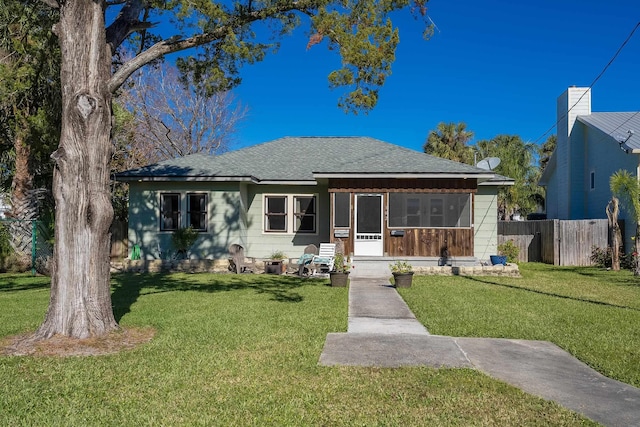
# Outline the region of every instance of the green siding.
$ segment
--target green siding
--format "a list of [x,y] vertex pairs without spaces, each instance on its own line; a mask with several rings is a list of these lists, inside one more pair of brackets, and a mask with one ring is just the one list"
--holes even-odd
[[[284,252],[287,256],[293,258],[299,256],[308,244],[314,244],[318,246],[320,242],[329,242],[330,210],[328,188],[322,185],[312,186],[252,185],[247,185],[248,214],[246,241],[249,242],[247,246],[247,253],[254,257],[267,258],[276,250]],[[313,234],[299,233],[264,233],[263,198],[265,194],[284,195],[317,195],[317,233]]]
[[129,236],[130,248],[135,244],[140,245],[143,259],[152,259],[160,257],[158,247],[165,253],[171,251],[171,232],[159,232],[159,209],[161,193],[179,193],[181,197],[181,226],[186,226],[186,194],[194,192],[208,194],[208,230],[200,235],[190,252],[192,258],[205,259],[218,259],[225,258],[228,253],[228,246],[232,243],[236,243],[242,229],[240,191],[237,183],[220,184],[185,182],[132,182],[130,186],[129,199]]
[[474,255],[478,260],[483,261],[488,260],[490,255],[495,255],[497,252],[497,196],[498,188],[494,186],[479,186],[475,197],[474,214]]

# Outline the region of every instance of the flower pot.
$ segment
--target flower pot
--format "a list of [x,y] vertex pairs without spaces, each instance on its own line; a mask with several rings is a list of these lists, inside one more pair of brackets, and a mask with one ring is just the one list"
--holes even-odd
[[331,286],[334,287],[346,287],[348,283],[349,272],[330,272],[330,278]]
[[507,258],[506,256],[494,255],[490,255],[490,260],[492,265],[506,265],[507,263]]
[[413,272],[408,272],[404,273],[392,273],[394,278],[394,283],[395,287],[401,287],[406,288],[411,287],[412,283]]

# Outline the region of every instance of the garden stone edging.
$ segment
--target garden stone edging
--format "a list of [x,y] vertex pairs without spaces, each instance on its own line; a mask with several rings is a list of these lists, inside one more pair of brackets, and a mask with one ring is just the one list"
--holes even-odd
[[464,266],[455,267],[447,266],[413,266],[414,273],[417,275],[461,276],[495,276],[516,277],[520,277],[519,269],[517,264],[509,263],[506,265],[494,265]]

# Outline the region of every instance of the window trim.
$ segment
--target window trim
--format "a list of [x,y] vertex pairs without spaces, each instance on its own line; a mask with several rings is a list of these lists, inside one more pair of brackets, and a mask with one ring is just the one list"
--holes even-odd
[[[160,198],[159,221],[159,230],[162,232],[172,232],[177,230],[181,225],[181,193],[171,192],[159,192]],[[165,220],[164,222],[165,214],[165,207],[164,198],[168,196],[173,196],[177,197],[177,210],[171,212],[177,212],[177,222],[174,227],[170,228],[165,228]]]
[[[293,233],[310,234],[317,234],[317,198],[313,195],[292,195],[293,203],[292,215],[293,219]],[[298,199],[311,199],[314,209],[313,213],[307,213],[306,211],[303,213],[297,211]],[[313,226],[311,231],[304,230],[300,230],[298,227],[298,218],[303,218],[307,216],[311,216],[313,220]],[[302,221],[299,223],[302,224]]]
[[[263,198],[263,216],[264,220],[263,225],[263,232],[271,234],[274,233],[287,233],[289,228],[288,223],[289,223],[288,206],[288,195],[272,194],[265,194]],[[284,208],[284,213],[270,213],[268,210],[268,198],[276,198],[285,199]],[[269,229],[269,221],[268,221],[271,216],[284,216],[284,230],[274,229]]]
[[[333,198],[333,203],[332,222],[334,230],[350,230],[352,226],[352,201],[350,192],[335,192],[331,194]],[[348,225],[344,226],[345,225],[339,225],[341,226],[336,225],[336,216],[337,208],[336,197],[338,194],[347,196],[347,210],[348,208],[347,217]]]
[[[207,232],[208,228],[208,193],[204,192],[187,192],[186,195],[186,217],[187,227],[192,226],[191,221],[191,212],[200,212],[200,214],[204,213],[204,218],[203,220],[204,224],[204,228],[197,228],[193,227],[193,230],[200,232]],[[190,211],[191,206],[190,199],[193,196],[204,196],[204,211]]]
[[[319,199],[318,193],[290,193],[286,194],[280,193],[263,193],[262,198],[262,225],[262,233],[272,235],[276,234],[283,235],[301,234],[308,235],[318,235]],[[313,198],[315,207],[314,220],[314,230],[309,232],[296,230],[296,220],[297,216],[295,210],[295,202],[298,197],[303,198]],[[267,227],[268,222],[267,221],[267,206],[268,208],[267,199],[271,197],[285,198],[285,230],[268,230]]]

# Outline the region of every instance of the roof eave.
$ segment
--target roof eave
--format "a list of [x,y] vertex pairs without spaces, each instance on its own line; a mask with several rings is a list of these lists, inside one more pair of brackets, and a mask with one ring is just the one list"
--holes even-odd
[[114,180],[122,182],[252,182],[256,183],[260,180],[252,176],[175,176],[120,176],[116,175]]
[[515,181],[513,180],[487,180],[489,181],[484,181],[479,183],[478,185],[487,186],[510,186],[515,185]]
[[454,178],[486,180],[494,178],[495,174],[483,173],[473,174],[475,173],[338,173],[314,172],[313,177],[317,179],[328,178],[363,178],[367,179],[376,178],[396,178],[405,179],[428,178]]
[[289,185],[310,186],[314,186],[318,185],[318,182],[314,180],[261,180],[256,184],[263,185]]

